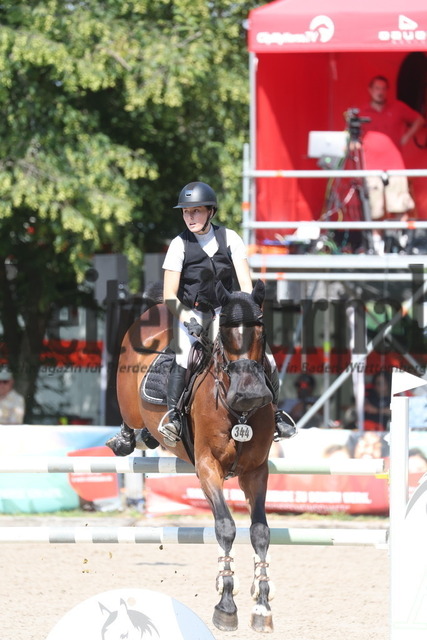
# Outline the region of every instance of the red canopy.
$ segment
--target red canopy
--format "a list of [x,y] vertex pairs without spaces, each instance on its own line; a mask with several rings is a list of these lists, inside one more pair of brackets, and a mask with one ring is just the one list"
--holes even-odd
[[403,3],[399,0],[360,0],[353,2],[342,0],[279,0],[250,12],[249,39],[249,50],[257,52],[298,52],[353,51],[388,51],[425,49],[427,42],[427,5],[419,0],[407,0]]
[[[318,169],[317,160],[307,157],[308,135],[311,130],[342,130],[346,127],[344,112],[349,108],[363,106],[368,100],[367,85],[373,76],[379,74],[389,78],[392,94],[397,95],[398,78],[402,67],[414,53],[424,61],[427,48],[427,3],[423,0],[407,0],[404,4],[399,0],[361,0],[350,4],[342,0],[279,0],[249,12],[248,46],[251,53],[254,96],[252,107],[252,128],[256,133],[251,142],[252,165],[257,169],[281,170],[286,169]],[[309,179],[259,178],[256,182],[256,220],[292,220],[317,219],[321,215],[327,180]],[[408,168],[427,168],[427,150],[418,148],[412,141],[404,150],[404,161]],[[419,218],[427,218],[427,180],[418,177],[412,184]],[[416,78],[410,78],[410,92],[415,101],[419,95],[425,100],[426,77],[417,72]],[[274,232],[259,233],[259,239],[274,237]],[[421,109],[421,105],[411,104],[414,108]]]

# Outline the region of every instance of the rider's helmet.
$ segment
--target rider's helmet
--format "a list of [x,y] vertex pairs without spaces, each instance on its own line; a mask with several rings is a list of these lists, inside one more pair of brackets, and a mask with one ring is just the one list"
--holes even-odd
[[216,194],[212,188],[207,184],[203,182],[191,182],[184,187],[181,191],[178,198],[178,203],[172,208],[180,208],[201,206],[214,207],[214,213],[216,212],[218,204]]

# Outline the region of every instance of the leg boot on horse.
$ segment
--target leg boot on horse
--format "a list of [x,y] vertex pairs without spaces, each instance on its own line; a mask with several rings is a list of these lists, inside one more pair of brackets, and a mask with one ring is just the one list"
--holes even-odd
[[165,444],[174,447],[181,438],[182,422],[181,414],[177,406],[185,387],[186,369],[175,362],[174,362],[169,375],[167,396],[168,414],[168,422],[159,426],[158,431],[165,437]]
[[119,433],[109,439],[106,444],[114,453],[117,456],[123,457],[131,454],[136,449],[154,449],[158,447],[159,443],[150,433],[146,428],[135,430],[130,428],[123,422]]
[[285,411],[277,409],[278,399],[279,401],[279,392],[280,386],[277,368],[271,370],[270,381],[273,394],[273,401],[275,424],[274,441],[278,441],[285,438],[291,438],[297,434],[297,429],[294,420]]

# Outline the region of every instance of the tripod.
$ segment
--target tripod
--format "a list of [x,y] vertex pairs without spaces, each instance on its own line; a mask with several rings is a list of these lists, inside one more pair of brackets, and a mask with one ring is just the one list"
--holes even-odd
[[[327,189],[324,209],[322,215],[322,219],[329,219],[336,214],[341,221],[372,221],[371,210],[366,182],[365,178],[356,177],[352,178],[338,178],[332,179]],[[339,168],[345,169],[364,170],[365,164],[361,135],[361,124],[370,122],[370,118],[359,117],[359,109],[350,108],[345,112],[344,116],[348,125],[349,139],[344,157]],[[352,250],[359,250],[374,254],[374,246],[372,229],[362,232],[339,232],[334,236],[337,240],[341,234],[342,240],[347,240]]]
[[[371,211],[367,187],[365,179],[360,177],[331,178],[326,191],[325,200],[321,219],[328,220],[335,218],[339,221],[371,221]],[[363,251],[374,254],[374,247],[372,230],[360,231],[347,231],[333,233],[335,244],[344,247],[349,246],[352,251]],[[363,170],[365,166],[362,142],[358,139],[354,140],[349,140],[344,157],[337,168],[346,169]]]

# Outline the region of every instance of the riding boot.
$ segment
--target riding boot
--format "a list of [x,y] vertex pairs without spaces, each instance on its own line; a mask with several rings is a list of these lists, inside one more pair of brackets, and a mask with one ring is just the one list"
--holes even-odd
[[275,424],[274,441],[278,441],[285,438],[290,438],[296,435],[297,433],[296,425],[293,419],[284,411],[277,408],[279,397],[279,392],[280,386],[277,368],[274,367],[271,372],[270,378],[271,388],[273,394],[273,398],[272,402],[275,413]]
[[165,437],[165,441],[168,446],[175,446],[177,442],[181,439],[181,433],[182,427],[181,414],[177,406],[185,387],[185,383],[186,369],[174,362],[169,375],[167,396],[168,416],[168,422],[159,426],[158,431]]

